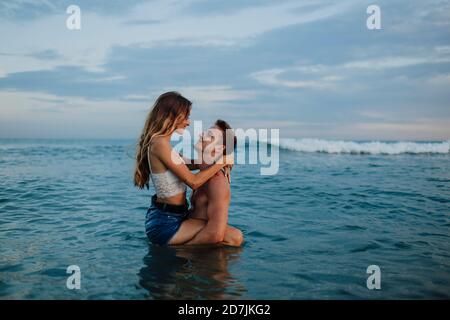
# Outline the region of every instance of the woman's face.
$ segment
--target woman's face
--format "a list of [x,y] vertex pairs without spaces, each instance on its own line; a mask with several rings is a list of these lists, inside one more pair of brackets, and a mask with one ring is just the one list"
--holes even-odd
[[190,125],[190,118],[189,120],[190,114],[188,114],[186,118],[179,123],[176,128],[175,132],[181,135],[182,135],[186,127]]

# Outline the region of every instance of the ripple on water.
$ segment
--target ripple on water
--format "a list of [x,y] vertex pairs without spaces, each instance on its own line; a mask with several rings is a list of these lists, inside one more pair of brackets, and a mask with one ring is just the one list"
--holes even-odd
[[23,265],[21,264],[6,264],[8,265],[0,266],[0,272],[15,272],[22,271],[23,269]]
[[407,250],[412,248],[412,245],[408,243],[401,241],[399,242],[394,243],[395,248],[401,249],[403,250]]
[[39,274],[46,276],[58,278],[62,278],[67,277],[67,274],[66,269],[62,268],[47,268],[49,269],[44,269],[39,271]]
[[350,250],[351,253],[365,252],[374,250],[382,248],[380,247],[382,246],[376,243],[370,243],[365,245],[364,245],[354,249]]
[[341,226],[334,228],[334,230],[349,231],[362,231],[367,230],[367,228],[362,226],[356,225],[343,225],[345,226]]
[[289,239],[279,235],[272,235],[264,233],[257,231],[252,231],[252,232],[247,233],[248,237],[261,238],[266,238],[276,242],[281,241],[285,241]]

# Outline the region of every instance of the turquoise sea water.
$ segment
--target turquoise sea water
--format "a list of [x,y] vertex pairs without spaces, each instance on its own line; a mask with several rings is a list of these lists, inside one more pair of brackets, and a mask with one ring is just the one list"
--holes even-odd
[[[144,232],[144,216],[153,191],[142,191],[133,187],[132,178],[134,146],[131,140],[0,140],[0,299],[161,299],[184,298],[215,299],[226,298],[257,299],[401,299],[450,298],[450,154],[443,143],[402,145],[382,144],[339,144],[314,141],[285,141],[280,152],[280,169],[276,176],[260,176],[258,165],[236,165],[232,176],[232,200],[229,223],[243,230],[246,241],[242,248],[166,248],[149,245]],[[77,264],[81,270],[81,290],[66,289],[66,267]],[[368,265],[378,265],[381,270],[381,290],[369,290],[366,286]]]

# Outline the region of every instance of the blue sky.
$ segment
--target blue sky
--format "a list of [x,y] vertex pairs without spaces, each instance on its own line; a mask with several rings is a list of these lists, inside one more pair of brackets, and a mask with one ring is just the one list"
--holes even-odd
[[[280,137],[362,140],[450,140],[450,1],[421,1],[415,0],[381,1],[344,0],[340,1],[195,0],[113,1],[12,0],[0,2],[0,137],[75,138],[137,138],[146,115],[154,100],[160,93],[176,89],[194,102],[191,118],[211,123],[215,118],[222,118],[239,128],[280,128]],[[366,26],[367,8],[371,3],[381,7],[382,30],[368,30]],[[76,3],[81,9],[81,30],[67,30],[66,25],[66,7]]]

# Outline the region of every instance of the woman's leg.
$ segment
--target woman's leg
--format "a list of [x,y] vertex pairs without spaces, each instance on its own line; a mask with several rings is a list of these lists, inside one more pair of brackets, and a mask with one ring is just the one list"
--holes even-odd
[[195,209],[191,211],[189,215],[189,218],[196,219],[198,219],[206,221],[208,220],[207,212],[206,208],[204,208],[200,206],[197,206],[193,208]]
[[207,224],[204,220],[189,218],[182,222],[181,226],[175,234],[170,240],[168,244],[171,245],[180,245],[185,243],[189,241],[195,237],[195,235]]

